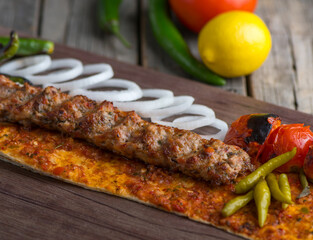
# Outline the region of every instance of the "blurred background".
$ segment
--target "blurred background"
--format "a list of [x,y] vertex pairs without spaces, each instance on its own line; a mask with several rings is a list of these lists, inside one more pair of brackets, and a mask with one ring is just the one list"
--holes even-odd
[[[103,31],[99,27],[96,16],[98,0],[0,0],[0,7],[2,11],[0,17],[0,26],[33,36],[48,39],[58,43],[81,49],[131,64],[139,65],[186,78],[193,79],[190,75],[186,74],[168,55],[158,44],[152,33],[148,18],[148,0],[124,0],[120,7],[120,29],[122,34],[131,44],[131,48],[127,48],[113,35]],[[266,61],[260,68],[250,75],[229,79],[226,85],[220,88],[245,96],[249,96],[257,99],[304,112],[313,113],[313,0],[259,0],[255,13],[262,18],[271,32],[272,40],[272,49]],[[186,28],[172,15],[172,19],[182,34],[194,55],[199,58],[197,43],[197,35]]]

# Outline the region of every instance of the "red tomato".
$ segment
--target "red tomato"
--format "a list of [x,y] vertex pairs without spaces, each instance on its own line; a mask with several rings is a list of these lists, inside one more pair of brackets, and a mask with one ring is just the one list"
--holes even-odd
[[281,125],[281,121],[278,115],[272,114],[256,113],[242,116],[232,123],[225,137],[224,142],[227,144],[234,145],[238,146],[247,152],[251,158],[252,161],[255,165],[255,159],[260,148],[270,134],[272,132],[279,126]]
[[313,134],[309,127],[309,126],[304,127],[303,124],[286,124],[280,126],[273,131],[266,140],[260,150],[258,156],[259,161],[263,163],[270,159],[286,152],[291,151],[293,147],[297,147],[297,152],[294,158],[288,162],[277,169],[280,172],[294,172],[298,170],[303,167],[304,160],[309,150],[309,146],[313,144]]
[[257,0],[170,0],[171,7],[181,22],[187,27],[191,30],[195,32],[199,32],[206,23],[211,19],[217,15],[221,13],[233,10],[240,10],[253,12],[257,4]]

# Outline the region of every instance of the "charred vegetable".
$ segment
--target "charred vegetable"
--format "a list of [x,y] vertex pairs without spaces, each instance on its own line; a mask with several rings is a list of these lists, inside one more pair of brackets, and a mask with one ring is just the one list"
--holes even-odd
[[20,44],[18,36],[13,30],[10,34],[10,37],[6,37],[7,41],[4,42],[0,41],[0,61],[1,61],[12,58],[17,52]]
[[254,159],[256,156],[261,146],[272,131],[274,131],[277,127],[281,125],[281,121],[278,115],[272,114],[251,114],[242,116],[234,122],[232,124],[225,138],[224,142],[228,144],[236,145],[242,148]]

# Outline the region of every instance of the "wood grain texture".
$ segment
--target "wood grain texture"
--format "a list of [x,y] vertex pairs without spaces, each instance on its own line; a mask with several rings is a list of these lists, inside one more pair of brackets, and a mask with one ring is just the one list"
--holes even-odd
[[309,113],[313,113],[313,100],[312,96],[313,88],[313,23],[312,25],[313,18],[313,1],[301,0],[303,1],[288,1],[285,7],[285,11],[288,8],[291,16],[295,16],[291,19],[291,18],[288,19],[288,23],[294,59],[294,67],[296,71],[295,92],[297,102],[298,110]]
[[263,18],[268,25],[272,35],[273,41],[273,46],[269,57],[263,66],[251,76],[251,95],[255,98],[308,113],[313,113],[313,97],[312,99],[313,86],[313,27],[312,23],[313,19],[313,2],[309,0],[293,1],[276,1],[264,0],[259,2],[259,7],[257,11]]
[[295,73],[293,67],[293,63],[292,48],[288,29],[285,24],[286,19],[290,17],[287,9],[281,11],[281,7],[285,4],[284,1],[271,1],[265,0],[260,2],[257,11],[269,27],[272,37],[272,48],[269,57],[261,68],[252,74],[250,80],[251,90],[251,94],[254,98],[272,103],[293,109],[296,109],[296,102],[294,93],[295,89]]
[[68,27],[68,22],[70,15],[71,11],[71,7],[70,0],[45,0],[43,6],[42,11],[42,16],[40,34],[41,37],[55,42],[62,43],[66,42],[66,34]]
[[[8,239],[32,239],[36,238],[53,239],[60,237],[60,233],[65,239],[96,239],[100,238],[111,239],[241,239],[238,237],[209,226],[194,222],[178,216],[171,214],[127,200],[104,194],[87,190],[29,172],[20,168],[0,161],[0,235]],[[218,117],[230,123],[243,114],[254,112],[274,112],[280,115],[284,122],[293,122],[300,118],[307,124],[313,124],[313,118],[309,115],[296,112],[250,98],[239,96],[210,86],[136,66],[131,65],[79,50],[57,45],[53,58],[68,57],[80,58],[86,63],[105,62],[111,64],[117,77],[127,77],[136,82],[143,88],[164,88],[173,90],[176,95],[186,94],[195,96],[197,102],[211,107],[215,110]],[[178,80],[181,84],[177,85]]]
[[0,15],[0,20],[1,26],[16,30],[17,31],[22,31],[32,36],[37,36],[40,12],[40,7],[41,1],[39,0],[1,0],[0,3],[1,14]]
[[105,56],[117,59],[126,62],[134,64],[138,64],[138,43],[137,34],[138,30],[137,1],[128,0],[121,3],[120,12],[121,32],[131,44],[131,48],[126,48],[115,36],[108,32],[101,30],[97,18],[97,0],[84,1],[78,0],[56,0],[46,0],[43,5],[43,9],[41,29],[41,37],[52,40],[59,43],[64,43],[70,46],[79,48]]
[[70,46],[75,47],[122,61],[134,64],[137,64],[138,60],[137,51],[138,47],[137,38],[137,1],[123,1],[121,8],[120,21],[124,24],[121,24],[121,32],[132,45],[130,49],[126,48],[115,36],[107,32],[101,31],[97,19],[97,0],[84,1],[76,0],[71,2],[70,7],[71,11],[68,20],[68,25],[66,33],[65,41],[64,43]]

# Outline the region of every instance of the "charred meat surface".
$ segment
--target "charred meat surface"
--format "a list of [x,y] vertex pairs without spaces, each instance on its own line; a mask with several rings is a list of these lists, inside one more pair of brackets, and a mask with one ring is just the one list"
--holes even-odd
[[190,131],[164,126],[144,121],[134,112],[124,112],[114,107],[111,102],[97,103],[83,96],[70,96],[53,87],[42,89],[30,86],[26,83],[23,87],[14,84],[8,79],[0,77],[0,92],[6,93],[5,97],[0,99],[0,116],[2,121],[17,122],[28,126],[34,124],[46,128],[58,130],[74,137],[85,139],[97,146],[114,152],[125,157],[138,159],[147,163],[180,171],[192,177],[201,178],[214,184],[227,184],[233,182],[237,176],[252,168],[248,154],[237,146],[228,145],[219,140],[214,139],[208,140],[202,138],[197,134]]
[[0,99],[3,99],[9,96],[13,93],[20,88],[20,87],[13,82],[11,81],[7,81],[6,77],[2,75],[0,75]]

